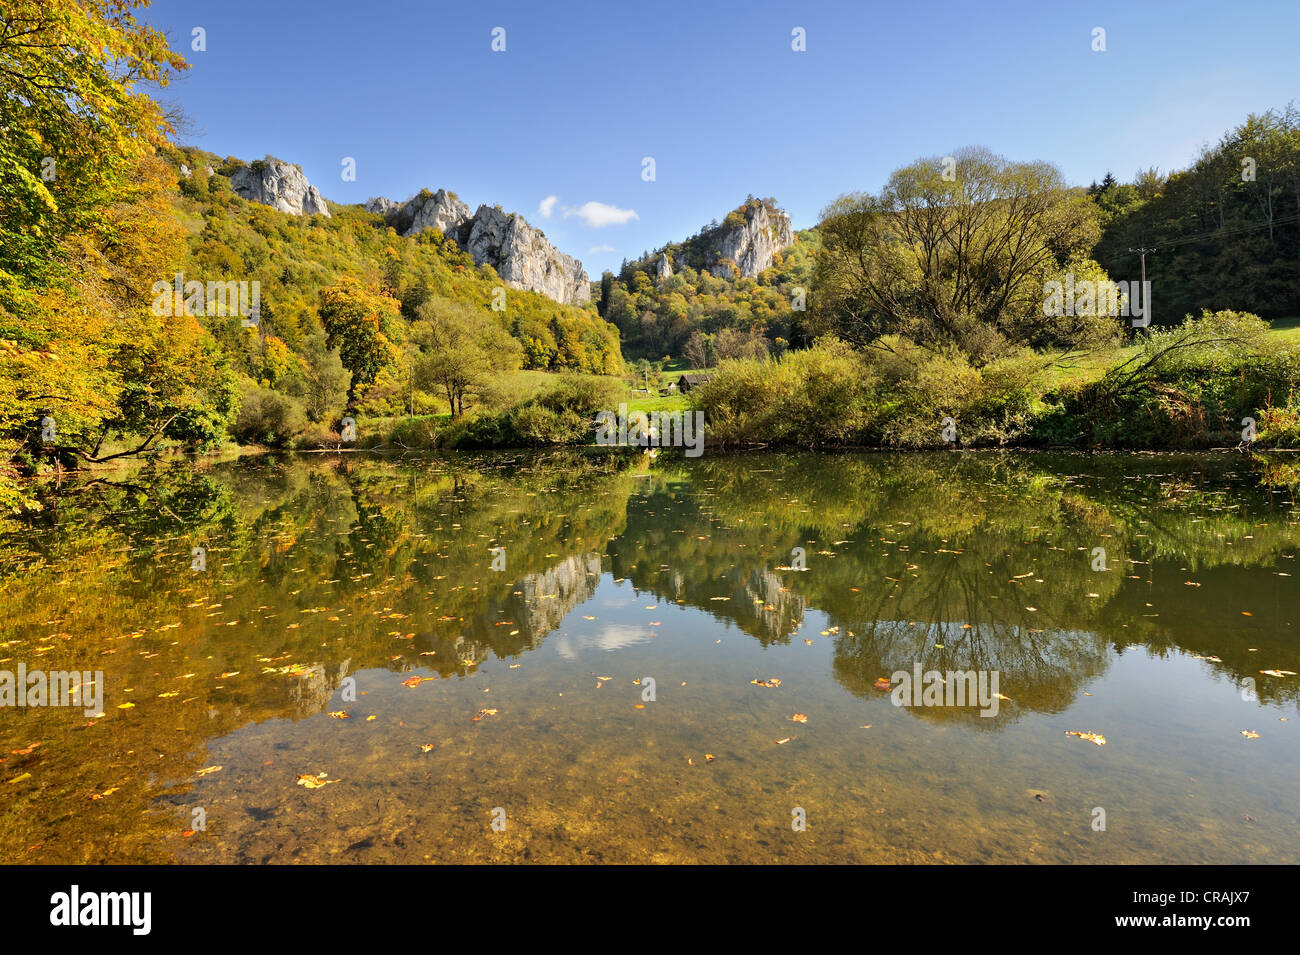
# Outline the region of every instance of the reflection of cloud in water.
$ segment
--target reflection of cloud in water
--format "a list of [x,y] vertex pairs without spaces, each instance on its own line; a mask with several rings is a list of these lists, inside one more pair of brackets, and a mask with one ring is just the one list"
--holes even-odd
[[563,658],[570,659],[575,658],[580,650],[591,647],[611,651],[649,641],[652,635],[643,628],[629,625],[611,624],[602,627],[598,632],[578,635],[564,634],[555,639],[556,650]]

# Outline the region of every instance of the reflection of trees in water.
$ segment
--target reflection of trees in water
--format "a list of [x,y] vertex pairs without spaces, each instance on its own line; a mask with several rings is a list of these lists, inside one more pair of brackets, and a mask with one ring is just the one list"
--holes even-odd
[[[615,573],[664,598],[682,601],[737,625],[764,643],[787,640],[809,606],[825,612],[836,631],[835,676],[855,693],[870,693],[875,680],[920,661],[928,669],[999,669],[1004,692],[1020,706],[1055,712],[1070,702],[1081,684],[1103,672],[1112,641],[1143,643],[1154,651],[1175,645],[1224,658],[1242,633],[1241,618],[1224,620],[1226,631],[1209,632],[1192,619],[1170,628],[1178,608],[1201,605],[1165,584],[1157,595],[1149,587],[1172,565],[1207,582],[1211,574],[1244,599],[1278,580],[1264,571],[1296,548],[1287,503],[1234,472],[1235,461],[1162,456],[1157,474],[1144,457],[976,455],[768,456],[683,462],[630,502],[627,536],[611,544]],[[1277,641],[1289,625],[1290,607],[1250,635],[1254,647],[1271,641],[1285,660],[1294,655]],[[807,571],[780,570],[796,545],[807,551]],[[1094,547],[1104,547],[1107,571],[1094,571]],[[1296,693],[1276,680],[1260,695]],[[1172,609],[1162,624],[1146,603]],[[1253,675],[1250,659],[1241,658],[1238,674]]]

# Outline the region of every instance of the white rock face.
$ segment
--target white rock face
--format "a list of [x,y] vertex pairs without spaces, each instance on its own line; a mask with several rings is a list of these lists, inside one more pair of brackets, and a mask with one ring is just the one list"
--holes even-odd
[[254,163],[236,170],[230,177],[232,189],[243,198],[264,204],[293,215],[330,214],[324,198],[318,189],[311,185],[298,167],[279,160],[269,159]]
[[487,205],[481,205],[472,216],[466,204],[453,194],[441,189],[434,193],[425,192],[402,204],[380,197],[368,200],[366,210],[383,214],[388,224],[405,236],[412,236],[432,227],[451,238],[479,264],[490,264],[509,286],[543,294],[563,304],[580,304],[590,300],[590,283],[581,262],[559,251],[521,217]]
[[372,197],[364,205],[365,210],[372,213],[378,213],[386,218],[401,208],[401,204],[393,200],[383,197]]
[[191,175],[191,171],[187,165],[182,162],[179,167],[179,173],[182,178],[187,178]]
[[[404,234],[415,235],[427,228],[434,228],[454,238],[464,224],[471,218],[468,205],[445,190],[440,189],[428,200],[410,209],[412,217],[411,224]],[[418,197],[407,206],[419,201]]]
[[673,269],[665,253],[661,253],[657,265],[657,277],[660,282],[673,275]]
[[[766,205],[759,204],[756,210],[751,211],[745,225],[723,231],[714,242],[714,250],[721,259],[734,261],[743,277],[754,278],[763,270],[771,266],[775,253],[793,244],[794,238],[790,220],[786,213],[770,214]],[[723,263],[709,269],[715,276],[730,277],[730,266]]]
[[487,262],[493,266],[504,281],[515,287],[538,292],[565,304],[579,304],[590,300],[590,283],[580,261],[558,251],[541,232],[530,226],[522,217],[482,204],[470,222],[468,232],[462,245],[479,263]]

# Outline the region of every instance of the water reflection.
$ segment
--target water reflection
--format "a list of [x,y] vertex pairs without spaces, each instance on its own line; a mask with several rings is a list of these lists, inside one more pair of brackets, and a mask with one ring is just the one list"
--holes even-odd
[[[657,462],[648,474],[638,458],[567,453],[426,460],[261,458],[208,467],[176,465],[51,490],[45,512],[0,534],[5,621],[0,668],[103,669],[106,717],[88,721],[78,710],[6,709],[0,719],[0,841],[7,858],[47,862],[188,858],[177,818],[191,803],[197,779],[214,782],[252,822],[286,796],[269,789],[240,793],[236,766],[199,777],[218,742],[246,753],[265,736],[271,749],[311,745],[289,728],[340,710],[345,680],[364,688],[351,719],[387,699],[400,724],[419,715],[398,681],[408,673],[447,682],[447,698],[460,699],[480,671],[522,667],[523,725],[546,727],[558,683],[594,652],[633,655],[662,671],[680,665],[697,675],[701,719],[737,720],[731,684],[746,692],[759,658],[744,650],[716,665],[705,654],[725,633],[743,633],[758,653],[828,644],[827,680],[808,670],[807,696],[834,705],[834,686],[866,706],[886,699],[876,682],[899,669],[998,671],[1006,702],[998,719],[983,718],[976,707],[902,710],[919,727],[950,725],[985,737],[1069,708],[1132,647],[1156,659],[1191,656],[1210,679],[1248,687],[1266,712],[1294,712],[1300,678],[1260,673],[1300,669],[1295,636],[1297,518],[1286,461],[1185,456],[921,455],[762,455]],[[637,749],[602,717],[557,722],[578,747],[565,757],[615,763]],[[837,739],[808,765],[833,780],[843,771]],[[497,756],[540,745],[532,738],[499,741]],[[293,832],[276,859],[301,851]],[[205,570],[192,570],[196,547],[206,556]]]

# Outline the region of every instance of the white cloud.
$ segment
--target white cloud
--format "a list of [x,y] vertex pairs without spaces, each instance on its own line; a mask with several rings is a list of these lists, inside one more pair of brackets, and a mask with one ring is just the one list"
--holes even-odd
[[589,249],[589,253],[609,253],[615,251],[614,248],[606,244],[603,244],[598,246],[594,246]]
[[564,207],[564,217],[577,216],[592,228],[598,228],[609,225],[624,224],[634,219],[639,221],[639,217],[635,211],[630,209],[625,209],[599,202],[590,201],[577,208]]
[[553,194],[540,201],[539,208],[540,215],[544,218],[550,217],[559,198]]

